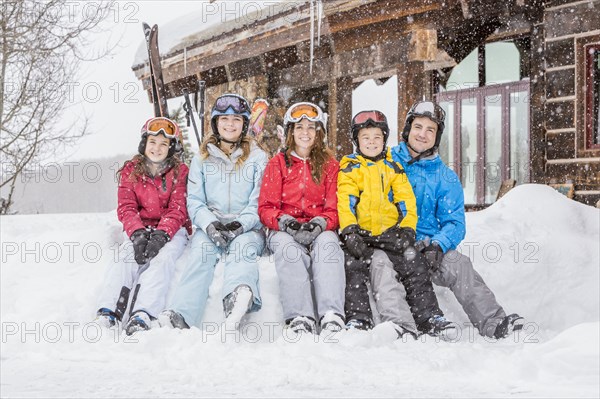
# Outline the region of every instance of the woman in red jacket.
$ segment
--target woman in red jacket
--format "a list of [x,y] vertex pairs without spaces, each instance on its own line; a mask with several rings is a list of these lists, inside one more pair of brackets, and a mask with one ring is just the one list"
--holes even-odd
[[126,162],[119,172],[118,202],[117,215],[122,223],[126,241],[119,249],[118,258],[107,269],[96,321],[104,327],[117,328],[124,318],[129,299],[131,301],[130,317],[125,327],[127,335],[150,328],[151,322],[163,308],[176,261],[182,253],[188,241],[189,224],[186,202],[188,168],[178,157],[182,149],[180,129],[175,122],[167,118],[157,117],[147,121],[142,128],[142,137],[138,148],[139,154]]
[[337,200],[336,190],[339,165],[325,144],[327,116],[317,105],[310,103],[298,103],[291,106],[284,116],[284,126],[286,137],[285,148],[269,161],[263,179],[259,200],[259,215],[262,223],[271,230],[266,243],[273,253],[279,281],[280,298],[286,323],[293,332],[317,333],[316,319],[321,330],[340,331],[344,325],[344,289],[345,285],[344,258],[336,231],[338,227]]

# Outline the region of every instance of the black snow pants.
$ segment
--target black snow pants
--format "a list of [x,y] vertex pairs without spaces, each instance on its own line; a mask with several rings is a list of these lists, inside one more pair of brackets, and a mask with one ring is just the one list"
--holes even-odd
[[346,281],[345,304],[346,320],[355,319],[363,320],[373,325],[372,318],[372,312],[369,301],[368,290],[370,282],[370,264],[373,252],[373,247],[383,250],[394,265],[399,281],[404,285],[406,292],[406,299],[417,326],[424,325],[432,315],[444,315],[438,304],[430,277],[428,264],[423,254],[411,247],[409,251],[415,256],[407,256],[412,259],[408,260],[403,253],[399,253],[394,245],[388,245],[384,242],[378,241],[368,241],[370,251],[359,259],[355,258],[344,248]]

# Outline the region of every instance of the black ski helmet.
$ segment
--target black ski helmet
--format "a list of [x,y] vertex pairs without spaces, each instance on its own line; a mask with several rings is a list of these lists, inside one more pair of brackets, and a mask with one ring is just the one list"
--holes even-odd
[[141,139],[138,147],[138,151],[141,155],[145,155],[145,152],[148,136],[161,134],[170,140],[169,149],[167,156],[168,159],[177,153],[180,153],[183,149],[181,138],[181,132],[177,123],[170,119],[165,117],[154,117],[145,122],[141,129]]
[[407,143],[412,124],[412,123],[416,117],[426,117],[436,123],[438,128],[436,134],[436,139],[434,145],[430,150],[425,150],[428,151],[435,152],[439,146],[445,126],[445,111],[437,104],[431,101],[421,101],[413,104],[406,116],[404,128],[402,134],[403,140]]
[[358,152],[359,150],[358,137],[358,133],[362,128],[369,127],[378,127],[383,131],[384,139],[384,149],[389,136],[389,127],[386,116],[382,112],[375,110],[371,110],[369,111],[361,111],[354,116],[351,123],[351,135],[352,141]]

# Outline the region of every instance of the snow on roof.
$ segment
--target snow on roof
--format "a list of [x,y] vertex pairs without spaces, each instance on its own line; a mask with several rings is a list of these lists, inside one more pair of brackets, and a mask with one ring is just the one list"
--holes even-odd
[[[309,16],[309,12],[300,9],[311,0],[268,0],[270,1],[233,2],[203,3],[201,11],[185,15],[178,19],[164,25],[159,25],[159,48],[162,56],[190,46],[202,40],[206,40],[274,16],[296,10],[288,16],[290,22]],[[148,57],[146,43],[143,39],[136,52],[134,60],[133,67],[146,62]]]

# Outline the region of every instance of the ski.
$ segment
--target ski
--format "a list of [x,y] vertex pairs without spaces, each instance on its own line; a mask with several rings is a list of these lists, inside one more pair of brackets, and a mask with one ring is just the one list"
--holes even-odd
[[158,25],[155,24],[151,29],[149,37],[149,53],[152,75],[156,90],[157,95],[157,99],[156,103],[158,104],[160,115],[155,115],[158,116],[169,117],[167,102],[167,94],[163,79],[162,68],[160,61],[160,54],[158,44]]
[[151,88],[152,102],[154,106],[154,112],[155,116],[161,116],[160,108],[158,100],[158,95],[156,85],[154,80],[154,76],[152,64],[151,59],[151,54],[150,39],[151,27],[147,23],[143,22],[142,24],[147,47],[148,55],[148,61],[150,68],[150,78]]
[[251,117],[249,123],[250,128],[251,132],[257,140],[260,140],[264,129],[264,125],[269,107],[269,103],[264,99],[259,98],[254,101],[251,112]]

